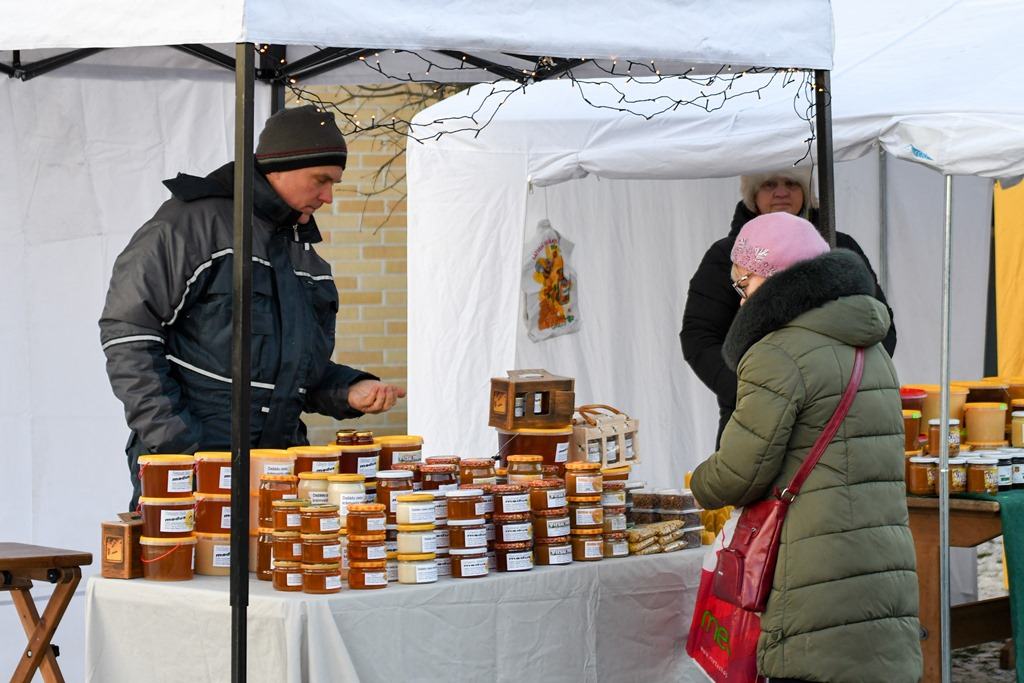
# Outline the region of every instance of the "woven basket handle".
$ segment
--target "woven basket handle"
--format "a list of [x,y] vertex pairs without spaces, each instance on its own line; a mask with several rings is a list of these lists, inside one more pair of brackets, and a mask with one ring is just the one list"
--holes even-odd
[[622,412],[610,406],[602,404],[586,404],[588,405],[578,406],[576,410],[587,423],[592,426],[596,426],[597,423],[595,417],[601,416],[600,410],[604,410],[614,415],[623,415]]

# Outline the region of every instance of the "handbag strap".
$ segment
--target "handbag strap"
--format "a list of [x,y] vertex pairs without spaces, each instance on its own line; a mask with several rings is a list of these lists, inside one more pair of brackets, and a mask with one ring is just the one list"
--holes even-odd
[[[804,461],[788,487],[779,494],[779,498],[789,503],[794,499],[813,468],[834,436],[852,404],[860,384],[864,367],[864,349],[856,346],[853,370],[850,380],[842,397],[833,415],[814,444],[808,456]],[[788,492],[789,498],[785,498]]]

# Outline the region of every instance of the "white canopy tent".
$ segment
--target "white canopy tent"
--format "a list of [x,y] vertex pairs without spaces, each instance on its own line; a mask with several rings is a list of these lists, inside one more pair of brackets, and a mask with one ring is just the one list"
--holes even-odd
[[[0,407],[0,421],[10,449],[8,487],[0,515],[9,540],[98,551],[98,526],[122,507],[128,491],[123,452],[126,435],[121,409],[106,385],[96,326],[113,259],[133,232],[167,196],[158,182],[178,172],[205,173],[232,156],[235,88],[228,73],[158,45],[274,43],[307,47],[333,45],[379,49],[456,50],[509,63],[508,53],[575,58],[657,60],[666,70],[692,64],[712,69],[727,64],[829,69],[832,49],[831,7],[815,0],[790,3],[784,17],[751,0],[730,0],[707,7],[664,0],[643,0],[626,8],[619,3],[518,3],[513,17],[505,4],[438,0],[413,6],[392,0],[361,6],[338,2],[239,0],[211,4],[197,1],[148,6],[144,12],[124,0],[53,2],[20,5],[0,26],[0,64],[34,64],[64,48],[117,48],[25,82],[0,81],[0,202],[6,209],[0,220],[4,325],[0,345],[9,360]],[[82,600],[75,600],[56,638],[64,647],[61,665],[69,679],[81,680]],[[11,669],[22,651],[13,637],[0,649],[0,667]],[[254,119],[261,122],[269,112],[269,92],[258,85]],[[319,76],[317,83],[375,81],[346,72]],[[3,72],[21,77],[21,69],[12,66]],[[98,573],[98,561],[84,573]]]

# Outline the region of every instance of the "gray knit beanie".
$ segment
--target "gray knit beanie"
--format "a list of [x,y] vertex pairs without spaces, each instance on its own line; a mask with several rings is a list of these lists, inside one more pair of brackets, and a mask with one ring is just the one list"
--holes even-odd
[[343,137],[334,120],[334,114],[320,109],[312,104],[299,107],[280,110],[270,117],[260,135],[256,151],[256,158],[259,166],[264,173],[283,171],[319,166],[346,166],[347,147]]

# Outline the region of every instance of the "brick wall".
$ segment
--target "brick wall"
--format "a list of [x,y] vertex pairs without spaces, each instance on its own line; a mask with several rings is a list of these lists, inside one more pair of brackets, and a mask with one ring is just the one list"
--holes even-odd
[[[407,238],[404,138],[390,131],[352,133],[353,125],[336,112],[336,118],[349,144],[348,164],[341,183],[335,187],[333,206],[323,206],[315,217],[324,239],[316,251],[331,263],[340,300],[334,361],[371,372],[388,382],[406,386],[407,370]],[[399,86],[310,88],[307,92],[325,102],[334,102],[358,121],[388,120],[393,116],[408,122],[416,112],[433,101],[430,90],[420,85]],[[377,434],[407,434],[406,399],[383,415],[367,415],[357,420],[341,421],[318,415],[304,415],[312,444],[332,443],[337,428],[367,429]],[[294,95],[288,98],[287,107],[299,104]]]

